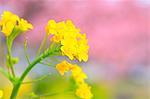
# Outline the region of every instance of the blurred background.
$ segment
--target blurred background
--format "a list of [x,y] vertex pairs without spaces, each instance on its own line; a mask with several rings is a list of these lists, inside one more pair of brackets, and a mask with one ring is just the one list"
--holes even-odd
[[[53,19],[57,21],[57,22],[69,19],[71,19],[76,26],[80,28],[82,33],[86,33],[88,38],[90,47],[89,56],[89,61],[86,63],[80,63],[84,71],[89,77],[87,81],[92,87],[92,91],[94,95],[93,99],[150,99],[150,0],[0,0],[0,15],[4,10],[8,10],[26,19],[34,25],[34,29],[27,33],[22,35],[16,39],[13,49],[13,56],[18,56],[20,59],[19,64],[15,65],[15,70],[19,76],[27,65],[23,48],[24,37],[28,40],[28,50],[31,60],[34,59],[38,48],[44,36],[45,32],[45,26],[49,19]],[[20,99],[36,98],[36,95],[40,95],[49,93],[53,93],[50,96],[46,95],[41,98],[44,99],[79,99],[72,93],[64,92],[65,89],[69,88],[72,84],[68,77],[61,77],[55,69],[53,68],[40,65],[37,65],[32,71],[26,81],[36,79],[45,75],[49,75],[46,78],[37,82],[33,83],[24,84],[21,89],[19,94]],[[0,89],[4,90],[4,99],[9,99],[10,92],[12,87],[8,81],[0,73]],[[0,32],[0,66],[5,66],[5,54],[6,52],[5,39],[4,35]],[[62,93],[60,94],[54,94],[57,93]]]

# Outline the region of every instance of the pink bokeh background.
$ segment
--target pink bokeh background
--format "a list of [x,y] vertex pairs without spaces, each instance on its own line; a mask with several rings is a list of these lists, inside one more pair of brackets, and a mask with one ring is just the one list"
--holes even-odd
[[70,19],[76,24],[76,26],[80,28],[83,33],[87,33],[87,36],[89,40],[90,50],[90,60],[100,64],[95,64],[98,66],[102,64],[113,64],[116,71],[117,71],[116,75],[122,73],[126,73],[134,65],[141,64],[145,69],[149,65],[150,51],[150,29],[149,31],[150,23],[150,0],[56,0],[15,0],[10,0],[8,3],[8,0],[0,0],[0,14],[4,10],[9,10],[29,20],[35,26],[34,30],[26,34],[27,37],[32,47],[35,47],[35,45],[38,45],[43,38],[45,32],[44,27],[49,19],[55,19],[56,21],[60,21]]

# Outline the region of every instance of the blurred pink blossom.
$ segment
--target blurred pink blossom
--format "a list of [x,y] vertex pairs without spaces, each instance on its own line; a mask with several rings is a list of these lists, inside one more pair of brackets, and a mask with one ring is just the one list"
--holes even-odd
[[9,2],[3,1],[2,6],[9,9],[13,8],[15,13],[19,14],[30,21],[34,24],[35,29],[26,35],[33,45],[40,42],[44,34],[44,27],[49,19],[54,19],[57,21],[70,19],[80,28],[82,32],[87,34],[89,40],[90,48],[90,58],[103,62],[109,62],[118,65],[120,71],[125,70],[132,64],[148,63],[148,58],[150,58],[150,55],[148,55],[149,50],[148,46],[150,45],[149,39],[150,33],[148,30],[150,26],[150,14],[149,16],[150,9],[150,5],[140,5],[139,0],[62,0],[38,0],[40,1],[32,0],[24,0],[20,1],[16,0],[13,0]]

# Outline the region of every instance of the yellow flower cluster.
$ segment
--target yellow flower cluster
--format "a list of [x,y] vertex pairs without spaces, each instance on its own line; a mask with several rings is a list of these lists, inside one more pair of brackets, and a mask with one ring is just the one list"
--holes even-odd
[[0,24],[1,30],[4,34],[6,36],[10,36],[13,31],[15,31],[15,29],[19,31],[20,32],[24,32],[28,30],[28,29],[32,29],[33,28],[32,24],[29,23],[25,20],[21,18],[20,18],[16,15],[8,11],[4,11],[2,15],[1,16]]
[[69,71],[71,66],[68,62],[64,61],[62,61],[62,62],[56,65],[56,68],[62,76],[63,76],[65,72]]
[[71,64],[64,60],[65,61],[63,61],[60,63],[56,65],[56,68],[61,75],[63,76],[65,72],[71,71],[72,73],[73,78],[75,81],[78,87],[76,91],[76,95],[83,99],[91,99],[93,95],[92,95],[91,91],[91,87],[85,82],[85,80],[87,77],[86,75],[79,66],[75,64]]
[[64,55],[68,56],[71,60],[76,59],[78,59],[80,61],[87,61],[88,59],[88,49],[89,51],[88,40],[86,38],[86,34],[82,34],[80,33],[80,29],[76,28],[72,22],[71,20],[67,20],[65,23],[64,21],[56,23],[54,20],[49,20],[49,21],[46,27],[46,32],[50,35],[52,35],[51,41],[55,42],[56,43],[61,43],[62,47],[61,46],[62,55]]
[[80,87],[76,90],[76,95],[83,99],[89,99],[93,96],[90,90],[91,88],[88,84],[84,83],[82,83],[78,86]]
[[3,97],[3,92],[4,91],[0,90],[0,99]]

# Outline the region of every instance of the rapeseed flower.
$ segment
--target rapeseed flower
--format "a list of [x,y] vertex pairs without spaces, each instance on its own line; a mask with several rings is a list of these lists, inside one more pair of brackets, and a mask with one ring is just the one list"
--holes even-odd
[[82,83],[82,85],[81,83],[76,91],[76,95],[83,99],[91,99],[92,96],[93,98],[93,95],[90,90],[91,90],[91,87],[85,83]]
[[1,16],[0,25],[1,29],[1,33],[2,31],[7,38],[9,36],[15,31],[16,34],[16,31],[20,33],[21,32],[26,32],[28,30],[33,28],[32,24],[29,23],[25,20],[21,18],[20,18],[16,15],[8,11],[4,11],[2,15]]
[[86,34],[82,34],[80,33],[80,29],[76,28],[74,24],[73,24],[71,20],[67,20],[65,23],[64,21],[56,23],[54,20],[49,20],[48,24],[46,26],[46,30],[47,34],[52,35],[51,41],[56,43],[60,43],[62,45],[61,48],[62,55],[65,55],[69,57],[69,59],[74,60],[74,59],[78,59],[80,61],[87,61],[88,59],[88,49],[89,51],[88,41],[86,37]]
[[4,11],[2,15],[0,16],[2,17],[0,21],[1,30],[4,34],[5,36],[9,36],[12,32],[16,24],[19,19],[20,18],[16,15],[8,11]]
[[17,25],[17,28],[21,30],[21,32],[24,32],[30,29],[34,29],[33,28],[32,24],[29,23],[25,20],[21,18],[18,23],[20,25]]
[[66,61],[62,61],[62,62],[56,65],[56,68],[63,77],[64,73],[70,70],[70,64]]
[[85,79],[87,79],[87,76],[78,65],[69,63],[66,61],[62,61],[62,62],[56,65],[56,68],[61,75],[63,76],[65,72],[71,71],[72,73],[73,78],[77,85],[76,94],[77,96],[83,99],[91,99],[92,95],[93,96],[91,92],[91,87],[89,85],[85,83]]

